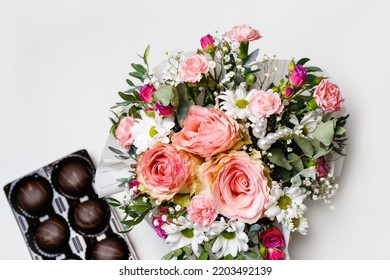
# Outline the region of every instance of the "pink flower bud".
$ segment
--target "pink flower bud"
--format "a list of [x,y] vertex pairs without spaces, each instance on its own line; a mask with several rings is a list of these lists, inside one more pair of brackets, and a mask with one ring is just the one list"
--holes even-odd
[[288,87],[285,92],[285,97],[288,98],[292,95],[293,91],[292,88]]
[[266,260],[281,260],[285,259],[285,253],[282,251],[278,249],[274,248],[269,248],[271,249],[268,249]]
[[203,36],[200,40],[201,45],[203,50],[208,53],[213,53],[215,49],[214,41],[211,35],[210,34],[206,34],[208,35]]
[[175,110],[173,106],[171,105],[165,106],[158,104],[160,103],[155,103],[155,107],[158,112],[159,110],[160,115],[163,116],[172,116]]
[[305,84],[305,83],[307,79],[307,70],[301,65],[297,64],[291,74],[289,79],[291,84],[294,86],[299,87]]

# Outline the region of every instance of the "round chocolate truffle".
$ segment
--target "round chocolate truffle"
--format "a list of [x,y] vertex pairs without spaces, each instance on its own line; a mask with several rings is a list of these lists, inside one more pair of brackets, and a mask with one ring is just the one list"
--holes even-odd
[[91,260],[125,260],[129,258],[129,253],[128,248],[126,244],[123,239],[115,237],[108,237],[97,243],[93,246],[91,253]]
[[16,202],[21,212],[27,216],[32,217],[38,217],[43,215],[49,211],[53,197],[53,192],[50,184],[47,180],[42,177],[36,176],[32,176],[34,177],[29,177],[17,184],[15,188],[16,194]]
[[70,211],[70,222],[74,229],[78,232],[84,235],[91,236],[97,235],[104,231],[107,227],[109,222],[110,212],[108,205],[104,201],[97,199],[91,199],[78,204],[77,204],[73,211]]
[[60,254],[65,248],[68,242],[70,235],[69,227],[66,221],[62,217],[58,216],[54,216],[38,225],[33,236],[35,244],[39,251],[43,252],[44,254],[53,255]]
[[58,165],[58,169],[55,171],[55,175],[53,180],[60,191],[66,196],[72,198],[76,198],[84,195],[92,183],[92,176],[91,171],[88,167],[88,163],[81,159],[74,158],[72,159],[68,159]]

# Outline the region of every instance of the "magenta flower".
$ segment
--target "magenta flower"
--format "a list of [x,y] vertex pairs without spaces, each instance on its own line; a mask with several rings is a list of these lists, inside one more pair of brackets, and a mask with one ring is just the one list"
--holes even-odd
[[285,246],[285,240],[283,235],[281,231],[276,227],[271,227],[266,230],[260,234],[260,242],[267,248],[279,248]]
[[158,217],[152,217],[152,224],[154,229],[159,237],[164,239],[168,236],[167,235],[163,229],[161,228],[166,222],[163,221],[161,216],[156,216]]
[[171,105],[165,106],[158,104],[160,103],[155,103],[155,107],[158,112],[159,110],[159,114],[162,116],[172,116],[175,110],[175,108]]
[[147,102],[151,102],[152,100],[152,95],[155,90],[154,86],[151,84],[144,84],[140,89],[140,97],[142,101]]
[[211,35],[210,34],[206,34],[208,35],[203,36],[200,40],[201,45],[203,50],[208,53],[213,53],[215,49],[214,41]]
[[297,64],[294,68],[290,76],[289,80],[292,85],[298,87],[304,85],[307,79],[307,70],[301,65]]

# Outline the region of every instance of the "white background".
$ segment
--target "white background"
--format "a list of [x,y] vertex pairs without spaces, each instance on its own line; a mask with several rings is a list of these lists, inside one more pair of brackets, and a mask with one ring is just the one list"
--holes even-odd
[[[335,212],[320,204],[311,204],[307,215],[310,227],[308,236],[293,235],[290,246],[290,254],[292,259],[390,259],[390,237],[389,131],[389,55],[390,45],[388,28],[390,24],[388,1],[370,0],[342,1],[338,0],[318,1],[213,1],[207,0],[185,1],[174,0],[156,1],[89,1],[69,0],[65,1],[41,0],[32,1],[0,0],[0,187],[32,171],[79,149],[86,148],[97,165],[109,130],[109,107],[119,100],[117,91],[128,89],[125,81],[131,62],[139,62],[136,53],[142,53],[147,44],[151,44],[150,64],[155,65],[163,58],[165,51],[180,49],[191,51],[199,47],[199,40],[204,34],[228,30],[234,25],[246,23],[261,31],[263,38],[253,43],[251,47],[259,47],[261,52],[287,59],[309,57],[312,64],[326,69],[341,88],[350,117],[348,125],[349,141],[348,155],[345,161],[338,194],[334,199]],[[28,251],[2,189],[0,199],[0,259],[31,259]],[[136,244],[144,258],[152,258],[153,245],[142,230],[137,230]]]

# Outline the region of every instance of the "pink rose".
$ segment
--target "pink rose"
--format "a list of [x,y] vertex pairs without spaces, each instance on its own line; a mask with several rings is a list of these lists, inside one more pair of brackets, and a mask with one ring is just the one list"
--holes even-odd
[[267,248],[279,248],[285,246],[285,240],[283,235],[281,231],[276,227],[271,227],[266,230],[260,234],[260,242]]
[[136,169],[137,179],[140,183],[139,189],[145,188],[148,193],[155,199],[162,201],[171,199],[176,193],[189,193],[193,187],[192,185],[196,178],[195,167],[202,162],[200,160],[184,151],[177,151],[174,146],[170,144],[157,143],[153,148],[149,149],[143,154],[139,158]]
[[171,137],[172,142],[177,148],[199,156],[205,158],[207,158],[220,153],[231,149],[241,138],[241,136],[238,123],[224,114],[223,112],[212,108],[197,106],[191,106],[188,110],[188,114],[183,123],[183,127],[180,132],[173,134],[172,139]]
[[237,25],[239,26],[234,26],[230,31],[226,33],[226,35],[231,41],[242,42],[247,42],[256,40],[261,38],[262,37],[259,32],[259,31],[252,28],[251,26],[247,25]]
[[208,188],[211,190],[217,211],[226,217],[232,219],[236,219],[242,222],[252,224],[262,217],[265,209],[265,205],[268,199],[269,193],[268,181],[264,173],[264,169],[262,163],[259,159],[253,159],[245,152],[241,151],[235,152],[235,151],[228,154],[222,154],[217,157],[207,161],[198,168],[198,177],[202,182],[202,188]]
[[158,104],[160,103],[155,103],[155,107],[158,112],[159,110],[159,115],[164,116],[172,116],[175,110],[175,108],[171,105],[165,106]]
[[180,79],[185,82],[195,83],[200,81],[202,77],[202,74],[207,73],[209,69],[207,57],[203,55],[201,55],[196,54],[182,61],[179,67],[179,71]]
[[257,118],[268,117],[273,114],[280,114],[284,107],[281,101],[279,94],[270,90],[266,91],[253,89],[249,93],[250,97],[249,104],[249,109],[252,114]]
[[285,258],[285,253],[282,251],[276,248],[272,248],[268,249],[266,260],[284,260]]
[[329,168],[330,168],[324,157],[321,157],[316,160],[315,170],[317,174],[318,172],[318,177],[327,177],[329,172]]
[[325,79],[324,80],[323,79],[315,90],[313,95],[316,99],[317,104],[321,107],[324,111],[331,112],[337,111],[341,109],[342,102],[344,101],[341,97],[340,90],[338,86],[332,83],[329,80]]
[[191,218],[194,222],[199,224],[204,227],[210,224],[216,219],[217,215],[217,213],[214,202],[212,199],[202,195],[197,195],[193,197],[192,198],[187,209],[189,214]]
[[296,64],[289,78],[290,83],[294,86],[299,87],[300,87],[305,84],[305,83],[307,79],[307,71],[302,65]]
[[140,89],[140,97],[142,101],[146,102],[150,102],[152,101],[152,97],[153,93],[155,90],[154,86],[151,84],[144,84]]
[[206,34],[208,35],[203,36],[200,41],[202,48],[205,52],[209,53],[213,53],[215,49],[214,41],[211,35],[210,34]]
[[134,124],[134,120],[131,116],[127,116],[123,118],[122,118],[119,123],[116,129],[115,134],[116,138],[118,142],[124,149],[128,150],[130,149],[132,145],[134,140],[134,136],[131,131],[131,127],[132,128]]

